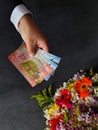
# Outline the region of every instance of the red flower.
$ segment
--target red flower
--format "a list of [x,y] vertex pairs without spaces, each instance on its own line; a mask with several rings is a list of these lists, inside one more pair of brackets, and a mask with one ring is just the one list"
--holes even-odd
[[75,90],[79,93],[80,97],[84,98],[90,95],[89,88],[91,85],[92,84],[92,80],[88,78],[84,78],[78,81],[77,82],[75,86]]
[[59,115],[56,119],[51,119],[49,123],[50,123],[50,130],[56,130],[56,128],[60,121],[63,121],[63,115]]
[[62,90],[61,88],[60,92],[61,96],[58,96],[56,99],[56,104],[60,106],[60,107],[65,106],[68,108],[71,108],[72,103],[71,102],[71,94],[69,90],[65,89]]

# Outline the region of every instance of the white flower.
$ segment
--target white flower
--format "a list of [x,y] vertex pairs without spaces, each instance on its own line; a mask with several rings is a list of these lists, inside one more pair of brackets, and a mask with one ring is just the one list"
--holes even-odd
[[47,109],[45,110],[44,111],[44,117],[48,120],[50,120],[50,116]]
[[92,79],[94,82],[98,81],[98,74],[96,73],[92,78]]
[[72,99],[71,97],[72,104],[73,103],[74,103],[78,101],[79,99],[79,97],[77,93],[75,92],[71,92]]
[[91,96],[89,96],[85,98],[85,104],[88,106],[95,103],[95,99]]
[[98,86],[94,87],[94,92],[97,97],[98,97]]
[[50,128],[46,127],[48,128],[43,129],[46,130],[50,130]]
[[63,87],[66,88],[67,87],[67,83],[65,82],[63,82]]

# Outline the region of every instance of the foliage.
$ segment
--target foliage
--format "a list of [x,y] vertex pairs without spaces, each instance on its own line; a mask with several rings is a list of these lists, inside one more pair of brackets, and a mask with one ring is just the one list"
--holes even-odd
[[52,85],[51,85],[47,88],[45,88],[41,91],[34,95],[32,95],[31,99],[36,99],[39,105],[39,106],[43,107],[44,110],[48,105],[49,104],[52,102],[53,102],[52,89]]

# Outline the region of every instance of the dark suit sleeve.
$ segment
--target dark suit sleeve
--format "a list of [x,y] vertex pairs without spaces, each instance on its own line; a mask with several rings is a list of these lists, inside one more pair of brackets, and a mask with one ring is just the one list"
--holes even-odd
[[3,4],[0,4],[0,19],[2,16],[5,17],[9,16],[9,18],[13,10],[16,6],[20,4],[24,4],[25,3],[21,0],[1,0],[2,2],[1,3]]
[[21,0],[7,0],[8,2],[8,6],[10,7],[10,11],[12,11],[16,6],[20,4],[24,4],[25,3]]
[[[15,26],[17,28],[18,21],[19,21],[21,17],[27,13],[31,14],[31,13],[25,3],[21,0],[2,0],[2,4],[0,4],[0,11],[1,9],[0,13],[0,17],[2,21],[2,23],[5,22],[11,21]],[[15,9],[16,6],[18,8],[18,12],[19,11],[21,12],[19,13],[13,10]],[[15,15],[12,15],[12,13],[14,14]],[[11,17],[14,16],[16,17]],[[13,11],[15,12],[13,13],[13,12]],[[18,6],[19,5],[21,6]]]

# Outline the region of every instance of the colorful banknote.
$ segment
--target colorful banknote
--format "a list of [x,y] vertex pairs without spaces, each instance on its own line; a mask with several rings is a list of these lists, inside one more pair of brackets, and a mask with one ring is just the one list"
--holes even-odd
[[40,49],[39,48],[34,57],[30,57],[29,55],[26,47],[25,44],[23,44],[11,54],[8,57],[8,58],[12,63],[18,70],[27,80],[31,85],[33,87],[40,83],[45,79],[46,81],[49,80],[49,79],[53,74],[58,66],[59,62],[60,62],[61,58],[52,54],[46,52]]

